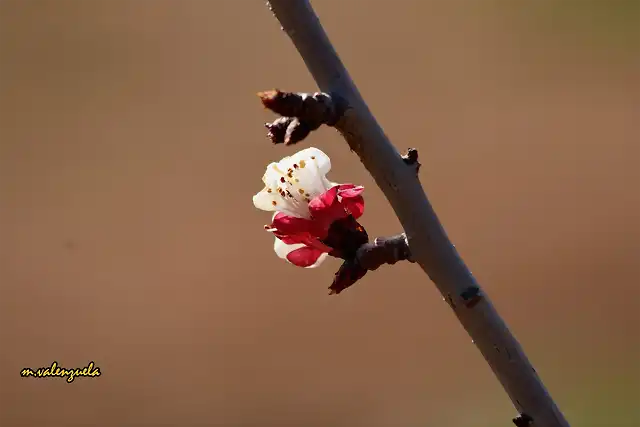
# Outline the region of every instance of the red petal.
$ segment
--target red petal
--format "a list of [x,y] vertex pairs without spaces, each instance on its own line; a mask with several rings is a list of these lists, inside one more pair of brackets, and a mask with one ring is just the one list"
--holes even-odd
[[364,190],[364,186],[356,186],[353,184],[343,184],[339,185],[338,196],[340,196],[341,202],[345,210],[349,213],[357,220],[364,212],[364,199],[361,195]]
[[321,242],[320,240],[314,238],[312,240],[305,242],[305,244],[322,252],[326,252],[329,253],[333,251],[334,249]]
[[287,235],[292,234],[307,232],[311,232],[314,227],[313,221],[307,219],[290,216],[280,212],[278,212],[275,216],[272,222],[271,227],[276,228],[279,232]]
[[290,236],[298,240],[297,243],[301,243],[307,245],[307,246],[318,250],[322,252],[330,252],[334,249],[330,247],[323,243],[315,237],[308,234],[306,235],[302,235]]
[[270,227],[277,238],[288,244],[303,244],[310,248],[323,252],[332,252],[334,249],[319,241],[326,238],[330,226],[337,220],[345,218],[350,214],[357,219],[364,213],[364,200],[361,194],[365,188],[351,184],[339,184],[309,202],[309,208],[313,219],[307,219],[290,216],[280,212],[275,215]]
[[274,232],[274,235],[285,243],[291,245],[291,244],[302,243],[301,239],[294,235],[293,236],[287,235],[283,235],[279,234],[276,232]]
[[323,252],[317,249],[309,247],[304,247],[302,248],[296,249],[291,252],[287,255],[287,260],[293,264],[300,267],[308,267],[316,263],[318,259]]
[[321,224],[323,228],[328,229],[329,225],[338,219],[344,218],[347,214],[344,208],[338,200],[338,190],[340,186],[334,186],[329,190],[310,201],[309,206],[310,212],[314,220]]
[[309,233],[299,233],[290,235],[279,233],[277,230],[272,233],[279,239],[285,243],[290,245],[293,244],[303,244],[321,251],[322,252],[326,252],[328,253],[333,251],[334,249],[321,242],[318,238],[314,236]]
[[338,185],[333,187],[325,192],[314,198],[309,202],[309,208],[313,217],[315,212],[320,212],[331,207],[337,201],[337,197],[338,191],[340,186]]
[[339,185],[338,194],[343,199],[347,199],[359,197],[364,191],[364,187],[360,186],[356,186],[353,184],[343,184]]
[[343,199],[342,203],[345,209],[356,219],[360,218],[364,212],[364,199],[360,196],[352,198]]

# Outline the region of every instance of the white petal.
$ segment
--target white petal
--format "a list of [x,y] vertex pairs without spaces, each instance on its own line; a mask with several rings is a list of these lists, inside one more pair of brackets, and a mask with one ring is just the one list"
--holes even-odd
[[266,187],[253,198],[255,206],[259,209],[269,211],[279,211],[299,218],[310,218],[308,202],[326,191],[336,184],[329,181],[325,176],[331,167],[330,158],[318,148],[310,147],[283,159],[277,163],[271,163],[263,176],[263,181]]
[[268,165],[264,175],[262,179],[265,185],[270,187],[272,186],[276,186],[280,178],[286,174],[286,169],[282,171],[281,167],[280,162],[278,163],[273,162]]
[[314,264],[304,268],[315,268],[322,264],[328,256],[330,254],[326,253],[322,253]]
[[310,147],[296,153],[290,157],[281,160],[282,165],[285,166],[285,170],[291,167],[294,163],[298,163],[302,160],[314,163],[321,176],[327,175],[331,168],[330,158],[322,151],[314,147]]
[[301,248],[305,246],[304,244],[286,244],[281,239],[275,238],[274,246],[274,250],[277,255],[281,258],[287,260],[287,255],[291,252],[297,249]]
[[317,149],[313,148],[308,148],[288,158],[284,159],[279,165],[281,170],[285,171],[284,180],[280,178],[278,184],[283,191],[291,193],[291,197],[302,203],[308,203],[313,198],[318,196],[329,189],[327,180],[325,175],[330,169],[330,160],[324,153]]
[[265,188],[255,195],[253,197],[253,202],[255,207],[261,210],[268,211],[276,211],[278,202],[279,194],[276,198],[273,191],[269,192],[269,188],[265,186]]
[[[274,250],[279,257],[285,260],[289,263],[292,263],[287,259],[287,255],[291,252],[297,249],[301,248],[305,246],[304,244],[286,244],[281,239],[275,238],[274,246]],[[304,268],[315,268],[319,266],[327,257],[329,253],[322,253],[314,264]]]
[[324,182],[324,186],[326,190],[325,191],[330,189],[341,184],[333,182],[325,178],[323,181]]
[[288,215],[301,218],[309,215],[307,207],[306,210],[301,210],[299,206],[293,206],[287,198],[282,198],[275,189],[269,192],[269,188],[265,187],[262,191],[253,196],[253,202],[255,207],[261,210],[265,211],[282,212]]

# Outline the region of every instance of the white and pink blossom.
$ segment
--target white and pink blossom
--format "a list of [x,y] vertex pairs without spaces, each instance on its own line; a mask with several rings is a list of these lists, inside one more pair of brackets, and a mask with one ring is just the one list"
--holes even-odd
[[340,184],[329,181],[326,177],[331,168],[330,158],[319,149],[311,147],[269,165],[262,179],[265,185],[264,189],[253,197],[254,206],[261,210],[275,212],[271,224],[264,228],[275,235],[274,250],[278,256],[297,266],[311,268],[318,266],[328,255],[339,249],[328,246],[324,241],[329,233],[329,229],[334,222],[349,217],[356,219],[363,215],[364,210],[363,187],[352,184]]

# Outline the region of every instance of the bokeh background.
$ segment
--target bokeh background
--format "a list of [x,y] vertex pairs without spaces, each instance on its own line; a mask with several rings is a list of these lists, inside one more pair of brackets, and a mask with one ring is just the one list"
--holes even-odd
[[[266,89],[316,90],[300,57],[261,1],[203,0],[1,0],[0,7],[0,425],[10,427],[116,426],[327,427],[508,427],[516,411],[435,287],[414,264],[382,268],[336,298],[326,294],[338,261],[330,260],[318,270],[300,270],[278,259],[272,251],[272,237],[261,229],[270,216],[253,208],[250,196],[259,190],[265,165],[297,150],[269,145],[262,124],[274,117],[262,109],[254,92]],[[640,427],[640,286],[639,161],[640,157],[640,2],[611,0],[469,0],[317,1],[313,3],[331,38],[375,115],[398,148],[419,147],[423,166],[420,176],[451,238],[512,329],[573,427]],[[366,185],[367,209],[362,221],[372,236],[400,232],[397,219],[369,175],[334,131],[323,128],[307,140],[333,157],[332,179]],[[21,379],[21,368],[48,366],[54,360],[67,367],[83,366],[93,359],[103,372],[100,378],[73,381]]]

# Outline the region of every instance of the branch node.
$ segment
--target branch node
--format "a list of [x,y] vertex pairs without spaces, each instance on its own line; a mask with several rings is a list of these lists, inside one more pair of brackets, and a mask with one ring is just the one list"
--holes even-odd
[[477,286],[474,285],[469,287],[459,295],[463,300],[466,307],[471,308],[473,307],[481,300],[482,296],[480,290],[481,289]]
[[407,242],[406,235],[404,233],[389,237],[379,237],[375,239],[373,243],[368,243],[360,247],[355,255],[358,262],[362,267],[372,271],[385,264],[389,264],[393,265],[399,261],[406,260],[411,261],[411,256],[409,247]]
[[402,160],[403,158],[404,163],[415,168],[415,171],[417,175],[422,164],[418,161],[418,150],[414,148],[409,148],[406,153],[407,154],[402,155]]
[[354,258],[345,260],[342,265],[336,273],[333,283],[329,288],[329,295],[338,294],[345,289],[349,287],[364,276],[367,271],[373,271],[385,264],[393,265],[400,261],[405,261],[414,262],[411,258],[410,250],[407,240],[406,235],[403,233],[389,237],[379,237],[375,239],[373,243],[366,243],[360,246],[357,250]]
[[312,94],[306,93],[285,92],[275,89],[257,93],[264,107],[282,116],[272,122],[264,125],[268,130],[268,138],[275,144],[283,143],[287,145],[292,145],[303,140],[313,131],[317,129],[322,125],[334,126],[340,119],[344,111],[344,103],[335,99],[329,94],[318,92]]
[[445,298],[444,296],[443,299],[444,300],[449,304],[451,308],[455,310],[456,306],[456,305],[450,293],[447,293]]

